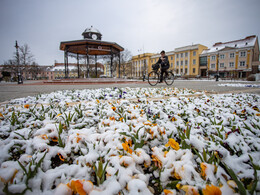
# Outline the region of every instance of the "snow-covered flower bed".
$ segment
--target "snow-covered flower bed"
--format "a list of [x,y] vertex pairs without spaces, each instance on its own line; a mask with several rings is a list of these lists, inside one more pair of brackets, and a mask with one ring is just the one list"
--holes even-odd
[[59,91],[48,94],[41,94],[31,97],[15,99],[10,101],[10,104],[42,104],[49,103],[75,102],[90,101],[96,99],[102,100],[123,99],[149,98],[154,98],[174,96],[185,95],[197,94],[201,94],[201,92],[196,92],[192,90],[185,89],[169,88],[130,88],[114,88],[96,89],[74,90],[69,90]]
[[[63,91],[15,100],[0,108],[0,153],[0,190],[6,194],[11,193],[40,194],[166,194],[207,194],[213,193],[220,194],[250,193],[255,194],[260,192],[259,178],[260,154],[260,96],[251,94],[231,94],[206,96],[202,92],[200,97],[191,96],[197,93],[191,90],[171,88],[132,89],[128,88],[118,89],[111,89]],[[68,102],[79,102],[72,105]],[[139,101],[131,101],[135,97]],[[186,97],[181,95],[191,95]]]

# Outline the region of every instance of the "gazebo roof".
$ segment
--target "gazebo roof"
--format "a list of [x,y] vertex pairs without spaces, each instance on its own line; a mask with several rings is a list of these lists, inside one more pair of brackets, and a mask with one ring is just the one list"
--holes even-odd
[[60,44],[60,50],[66,51],[64,50],[66,50],[71,53],[86,55],[86,54],[93,55],[110,55],[112,51],[112,53],[118,53],[124,50],[125,49],[116,43],[112,42],[107,42],[99,40],[85,39],[81,39],[83,40],[78,40],[62,42]]
[[82,33],[89,33],[90,32],[97,33],[101,34],[100,31],[92,26],[90,28],[86,28],[84,32]]

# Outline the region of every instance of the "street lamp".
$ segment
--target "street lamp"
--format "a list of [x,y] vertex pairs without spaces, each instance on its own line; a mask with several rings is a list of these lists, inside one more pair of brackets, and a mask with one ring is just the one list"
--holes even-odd
[[217,70],[216,81],[219,81],[219,58],[218,60],[219,56],[219,53],[217,53],[216,56],[216,62]]
[[143,55],[144,59],[143,63],[144,62],[143,75],[143,81],[145,81],[146,71],[146,60],[145,56],[146,58],[145,54],[145,52]]
[[23,82],[22,78],[20,65],[19,56],[19,50],[18,52],[19,47],[17,41],[17,39],[15,44],[16,52],[17,59],[18,71],[18,84],[23,84]]

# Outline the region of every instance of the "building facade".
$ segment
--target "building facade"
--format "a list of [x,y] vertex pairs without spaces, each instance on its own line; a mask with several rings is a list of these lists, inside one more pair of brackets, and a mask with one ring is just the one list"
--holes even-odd
[[16,81],[18,76],[18,72],[20,72],[22,76],[23,80],[36,80],[45,79],[45,80],[54,79],[52,70],[53,66],[47,65],[19,65],[21,66],[15,65],[0,65],[0,77],[2,80],[11,81]]
[[243,39],[226,42],[218,42],[214,44],[211,48],[204,50],[200,56],[200,70],[203,76],[219,75],[220,77],[231,78],[245,78],[252,74],[254,69],[258,69],[253,66],[259,64],[259,47],[258,40],[257,36],[253,35],[254,36],[249,36]]
[[174,61],[175,66],[174,70],[177,75],[192,77],[196,77],[196,76],[200,75],[199,66],[199,57],[203,50],[207,49],[207,47],[203,45],[199,44],[195,44],[197,45],[191,45],[183,47],[177,48],[175,50],[175,63]]
[[[169,62],[170,66],[169,70],[171,70],[176,74],[180,76],[194,77],[198,75],[200,75],[199,64],[199,57],[203,50],[207,49],[207,47],[203,45],[199,44],[195,44],[197,45],[191,45],[183,47],[177,48],[175,50],[166,52],[166,54],[168,57]],[[133,55],[132,62],[134,69],[134,73],[135,71],[134,77],[139,78],[143,76],[144,72],[148,73],[153,70],[152,69],[152,64],[154,64],[159,60],[160,56],[160,54],[146,53],[134,56]]]
[[144,53],[132,57],[133,77],[138,78],[143,77],[144,74],[146,74],[151,71],[151,67],[152,63],[151,62],[151,57],[155,54],[151,53]]
[[[79,75],[81,77],[79,78],[84,78],[95,77],[96,73],[96,65],[94,64],[90,64],[88,68],[86,64],[69,63],[68,66],[68,78],[78,78]],[[65,68],[64,63],[55,63],[53,68],[51,70],[53,73],[53,78],[56,79],[60,79],[65,78]],[[100,63],[97,63],[97,73],[98,77],[104,74],[104,65]],[[79,71],[78,68],[78,64],[79,66]]]

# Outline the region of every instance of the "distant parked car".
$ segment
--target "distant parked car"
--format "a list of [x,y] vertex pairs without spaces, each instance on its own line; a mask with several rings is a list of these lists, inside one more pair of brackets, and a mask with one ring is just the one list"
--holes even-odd
[[107,76],[105,75],[101,75],[98,77],[103,78],[107,78]]

